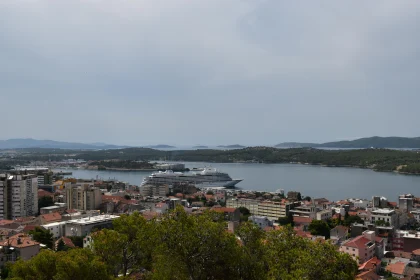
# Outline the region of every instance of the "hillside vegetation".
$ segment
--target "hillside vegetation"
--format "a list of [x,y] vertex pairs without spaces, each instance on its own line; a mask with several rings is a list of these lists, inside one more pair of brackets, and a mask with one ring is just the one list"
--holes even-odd
[[13,160],[58,160],[71,158],[92,161],[117,160],[142,161],[165,160],[169,161],[212,162],[224,163],[241,162],[282,163],[304,163],[318,165],[333,166],[331,167],[347,166],[363,168],[370,168],[377,171],[395,171],[400,168],[398,171],[411,174],[415,174],[419,173],[420,155],[418,151],[407,151],[383,149],[334,150],[327,150],[307,148],[282,149],[267,147],[249,147],[249,148],[230,150],[213,150],[209,149],[187,150],[164,151],[147,148],[133,148],[95,151],[86,151],[38,149],[22,153]]
[[342,141],[329,142],[320,144],[314,143],[309,143],[289,142],[283,143],[276,145],[276,147],[283,148],[313,147],[314,148],[372,148],[398,148],[402,149],[407,148],[420,148],[420,137],[409,138],[407,137],[379,137],[375,136],[375,137],[362,138],[354,140]]
[[226,230],[226,223],[222,215],[212,211],[190,215],[185,212],[181,206],[174,211],[149,222],[136,212],[129,216],[125,215],[114,221],[114,229],[105,229],[93,234],[93,249],[71,249],[65,252],[54,252],[46,249],[28,261],[19,260],[13,265],[8,267],[10,272],[8,276],[13,279],[84,279],[88,280],[111,279],[182,279],[205,280],[210,279],[251,280],[264,279],[353,280],[357,272],[357,265],[350,255],[338,252],[334,246],[327,242],[316,242],[297,236],[290,226],[279,230],[265,232],[248,222],[242,224],[236,235]]

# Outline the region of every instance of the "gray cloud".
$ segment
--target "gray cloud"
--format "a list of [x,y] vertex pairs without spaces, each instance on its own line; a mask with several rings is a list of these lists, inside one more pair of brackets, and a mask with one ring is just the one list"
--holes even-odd
[[222,144],[226,143],[269,144],[285,141],[325,141],[375,135],[419,136],[420,132],[416,123],[420,83],[417,78],[420,68],[420,40],[417,35],[420,5],[415,1],[353,1],[346,3],[334,1],[281,1],[275,0],[145,1],[15,1],[0,1],[0,91],[2,99],[2,119],[11,126],[0,133],[0,138],[24,137],[87,142],[99,141],[120,144],[142,144],[159,143],[182,144]]

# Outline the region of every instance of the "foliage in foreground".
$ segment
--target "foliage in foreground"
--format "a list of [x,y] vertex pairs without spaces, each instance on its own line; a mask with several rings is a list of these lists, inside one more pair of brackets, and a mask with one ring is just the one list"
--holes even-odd
[[189,215],[181,208],[156,220],[147,221],[137,213],[129,216],[123,216],[115,221],[113,230],[105,229],[94,234],[93,252],[88,249],[74,249],[57,253],[45,250],[29,261],[19,261],[11,267],[11,275],[17,279],[111,279],[120,276],[126,279],[134,276],[138,279],[251,279],[353,279],[357,271],[357,265],[349,255],[338,252],[335,247],[327,242],[313,242],[295,235],[291,227],[286,227],[277,231],[265,232],[248,222],[242,224],[236,235],[228,232],[222,216],[214,212],[208,212],[198,215]]

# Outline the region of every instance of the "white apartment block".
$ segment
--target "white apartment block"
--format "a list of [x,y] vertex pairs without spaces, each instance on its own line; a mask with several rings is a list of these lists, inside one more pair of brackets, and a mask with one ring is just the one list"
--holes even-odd
[[395,210],[391,209],[383,208],[385,209],[376,209],[371,211],[371,222],[374,223],[381,220],[382,221],[387,222],[391,225],[389,226],[398,226],[398,219],[397,214]]
[[8,174],[0,174],[0,219],[13,219],[21,217],[33,216],[37,214],[38,210],[38,183],[36,175]]

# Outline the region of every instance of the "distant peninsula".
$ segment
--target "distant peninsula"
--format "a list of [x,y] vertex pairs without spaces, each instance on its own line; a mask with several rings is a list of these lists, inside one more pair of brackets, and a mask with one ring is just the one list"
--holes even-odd
[[362,138],[354,140],[343,141],[329,142],[318,144],[320,143],[309,143],[289,142],[281,143],[274,146],[277,148],[332,148],[355,149],[376,148],[413,149],[420,148],[420,137],[409,138],[407,137],[383,137],[373,136],[375,137]]
[[177,147],[169,145],[163,144],[159,144],[157,145],[152,145],[146,146],[146,148],[159,149],[173,149]]
[[237,144],[233,144],[235,145],[220,145],[216,147],[220,148],[233,149],[240,149],[245,148],[245,146]]
[[194,146],[191,148],[196,149],[207,149],[210,147],[203,145],[196,145],[198,146]]

